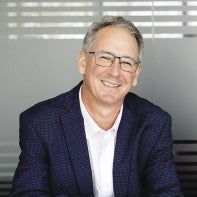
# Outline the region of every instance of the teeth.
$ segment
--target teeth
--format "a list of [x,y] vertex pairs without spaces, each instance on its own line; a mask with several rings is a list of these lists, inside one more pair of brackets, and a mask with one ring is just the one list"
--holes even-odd
[[111,82],[103,81],[102,81],[105,86],[110,87],[118,87],[120,85],[109,83]]

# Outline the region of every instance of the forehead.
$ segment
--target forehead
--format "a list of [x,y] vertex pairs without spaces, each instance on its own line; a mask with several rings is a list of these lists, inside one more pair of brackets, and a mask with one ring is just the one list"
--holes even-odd
[[118,27],[106,27],[104,28],[103,28],[97,32],[95,39],[92,45],[91,50],[100,51],[107,51],[112,53],[116,55],[125,55],[131,56],[138,57],[138,45],[136,40],[135,37],[130,34],[126,29]]

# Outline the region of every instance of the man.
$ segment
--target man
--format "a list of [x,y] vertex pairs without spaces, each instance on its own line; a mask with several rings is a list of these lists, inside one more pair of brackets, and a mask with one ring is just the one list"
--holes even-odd
[[172,156],[171,121],[170,116],[158,107],[130,92],[131,88],[137,85],[138,77],[141,71],[141,59],[143,48],[143,41],[142,36],[135,26],[130,22],[121,17],[105,17],[99,22],[93,23],[84,39],[83,48],[78,57],[78,65],[79,71],[83,76],[83,82],[70,91],[55,98],[39,103],[20,115],[20,142],[21,150],[20,161],[14,177],[13,186],[10,196],[64,196],[127,197],[139,197],[143,196],[150,197],[174,197],[182,196],[180,189]]

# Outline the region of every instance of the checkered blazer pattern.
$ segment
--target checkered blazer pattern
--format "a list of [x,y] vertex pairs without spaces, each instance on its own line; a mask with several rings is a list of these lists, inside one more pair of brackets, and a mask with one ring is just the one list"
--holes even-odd
[[[20,116],[20,145],[21,149],[20,160],[14,176],[12,190],[9,197],[23,196],[44,197],[55,196],[53,197],[81,196],[88,197],[93,196],[93,189],[92,176],[90,162],[85,134],[83,119],[80,109],[79,98],[78,93],[81,83],[70,91],[54,98],[37,104],[24,112]],[[158,107],[132,93],[128,93],[125,99],[122,118],[118,130],[114,156],[113,173],[113,180],[115,197],[139,197],[143,196],[150,197],[182,197],[173,160],[172,152],[171,119],[169,115]]]

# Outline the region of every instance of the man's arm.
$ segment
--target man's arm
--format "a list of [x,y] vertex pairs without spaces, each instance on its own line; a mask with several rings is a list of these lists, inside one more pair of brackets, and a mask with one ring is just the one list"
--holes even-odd
[[171,126],[171,118],[167,115],[167,119],[155,143],[149,156],[146,170],[145,175],[146,173],[146,180],[148,184],[149,196],[150,197],[183,197],[183,195],[181,191],[173,159],[172,149],[173,147],[172,143]]
[[14,176],[12,189],[9,197],[31,197],[29,196],[36,197],[86,197],[88,196],[76,195],[69,195],[65,193],[56,192],[60,194],[54,194],[57,193],[51,190],[49,179],[50,181],[49,165],[50,167],[48,153],[46,142],[43,139],[43,138],[40,134],[36,129],[36,125],[40,126],[41,122],[34,121],[33,127],[32,124],[32,118],[28,118],[28,114],[24,113],[20,117],[20,143],[21,153],[19,158],[20,160]]
[[21,153],[19,158],[20,160],[14,176],[12,190],[9,197],[20,196],[40,196],[46,197],[50,196],[49,180],[47,156],[47,152],[37,132],[31,125],[31,124],[25,116],[21,115],[20,118],[20,143]]

